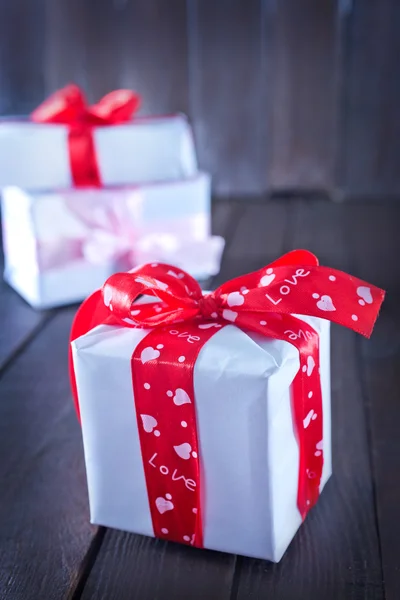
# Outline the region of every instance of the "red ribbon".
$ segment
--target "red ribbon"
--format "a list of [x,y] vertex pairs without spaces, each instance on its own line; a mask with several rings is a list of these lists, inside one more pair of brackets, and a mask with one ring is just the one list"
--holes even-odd
[[76,187],[101,187],[101,179],[93,136],[93,127],[112,125],[128,122],[140,106],[140,97],[132,91],[122,89],[113,91],[105,96],[96,104],[88,106],[83,93],[78,86],[71,84],[53,94],[31,113],[31,118],[34,122],[56,124],[63,124],[69,127],[68,137],[70,164],[73,182]]
[[[316,257],[307,251],[295,250],[256,272],[239,277],[224,284],[204,297],[198,283],[186,273],[167,265],[149,264],[128,273],[121,273],[111,276],[102,288],[87,299],[78,312],[72,328],[71,341],[101,324],[152,329],[134,350],[132,358],[132,379],[142,455],[154,532],[159,537],[202,547],[201,486],[199,450],[196,422],[193,376],[195,362],[202,347],[221,327],[232,323],[244,330],[251,330],[268,337],[288,341],[299,350],[300,368],[292,384],[293,417],[299,446],[300,458],[297,504],[303,518],[318,499],[323,465],[323,421],[321,387],[319,371],[319,336],[315,330],[292,313],[328,319],[369,337],[384,297],[384,291],[340,271],[319,266]],[[140,294],[154,295],[162,302],[155,304],[135,305],[134,301]],[[69,368],[76,406],[79,415],[79,406],[72,360]]]

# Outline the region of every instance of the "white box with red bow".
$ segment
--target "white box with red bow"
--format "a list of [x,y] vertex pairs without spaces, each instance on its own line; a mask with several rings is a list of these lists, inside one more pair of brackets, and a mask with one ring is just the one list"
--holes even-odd
[[[329,321],[337,322],[369,338],[385,294],[383,290],[338,270],[320,266],[316,257],[306,250],[294,250],[261,269],[226,282],[212,292],[204,293],[196,281],[181,269],[155,263],[144,265],[130,272],[114,274],[79,308],[71,332],[70,370],[73,395],[82,426],[92,522],[199,547],[279,561],[301,523],[315,504],[332,471],[331,442]],[[157,301],[146,302],[146,296],[156,297]]]
[[[101,182],[105,186],[136,184],[143,182],[177,180],[195,175],[197,171],[197,162],[191,127],[185,115],[178,114],[169,116],[151,117],[138,117],[127,123],[92,128],[92,132]],[[74,183],[69,150],[68,125],[39,123],[23,120],[19,121],[3,120],[0,124],[0,188],[9,185],[16,185],[27,190],[62,189],[71,187]]]

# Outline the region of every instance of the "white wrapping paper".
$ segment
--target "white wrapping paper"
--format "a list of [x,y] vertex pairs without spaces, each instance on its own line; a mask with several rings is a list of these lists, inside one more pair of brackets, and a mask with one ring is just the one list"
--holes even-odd
[[[267,339],[257,334],[247,334],[233,326],[227,326],[212,337],[201,351],[195,366],[194,381],[202,475],[204,542],[206,548],[276,561],[280,560],[301,523],[301,518],[297,508],[297,491],[299,456],[291,412],[290,385],[299,367],[298,351],[287,342]],[[92,523],[152,536],[153,532],[149,508],[136,419],[131,374],[131,356],[137,344],[146,334],[144,330],[104,326],[100,326],[73,342],[73,355],[79,396]],[[321,491],[331,473],[329,321],[301,316],[321,334],[321,370],[323,405],[324,463]]]
[[[193,176],[197,171],[197,163],[191,128],[185,116],[179,114],[165,117],[137,118],[127,124],[93,128],[94,138],[102,184],[106,186],[132,184],[153,181],[175,180]],[[31,190],[68,188],[72,186],[68,147],[68,127],[61,125],[53,125],[33,123],[28,121],[2,121],[0,125],[0,187],[14,185]]]
[[217,273],[224,244],[222,238],[210,236],[210,177],[204,173],[200,173],[190,179],[122,188],[78,189],[49,192],[26,192],[16,187],[5,188],[2,197],[2,219],[5,262],[5,280],[36,308],[47,308],[81,301],[101,286],[112,273],[152,261],[168,262],[182,268],[198,278],[206,278]]

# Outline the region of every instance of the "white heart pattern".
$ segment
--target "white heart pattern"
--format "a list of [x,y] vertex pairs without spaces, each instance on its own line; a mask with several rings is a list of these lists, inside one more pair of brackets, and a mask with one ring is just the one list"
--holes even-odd
[[244,298],[241,293],[236,291],[228,294],[227,301],[227,303],[229,307],[238,306],[242,305],[244,302]]
[[154,285],[143,278],[141,277],[137,277],[135,280],[135,282],[140,283],[146,286],[147,287],[151,287],[149,288],[155,287]]
[[335,311],[336,309],[330,296],[326,295],[322,295],[320,299],[317,303],[317,306],[320,310],[325,311]]
[[192,449],[190,444],[188,443],[184,443],[177,446],[174,446],[174,449],[178,456],[187,461],[190,457]]
[[167,500],[163,497],[157,497],[155,503],[157,508],[160,513],[161,514],[174,509],[174,505],[171,501]]
[[155,280],[158,288],[164,291],[166,291],[168,288],[168,284],[167,284],[156,279]]
[[262,277],[260,281],[260,285],[263,287],[269,286],[275,278],[276,276],[273,272],[272,274],[266,275]]
[[152,347],[146,347],[141,353],[141,360],[142,364],[144,364],[148,361],[157,359],[160,355],[160,352]]
[[199,329],[209,329],[214,327],[216,328],[220,328],[221,326],[220,324],[214,323],[206,323],[198,325]]
[[167,274],[172,276],[176,278],[178,278],[178,274],[171,270],[167,271]]
[[307,361],[307,375],[310,376],[312,375],[313,370],[315,366],[315,362],[312,356],[308,356]]
[[361,286],[357,288],[357,294],[364,302],[368,304],[372,304],[373,300],[370,288],[365,286]]
[[152,433],[153,429],[157,426],[158,423],[156,419],[150,415],[142,414],[140,416],[142,420],[144,430],[148,433]]
[[132,316],[136,316],[136,315],[140,314],[141,311],[139,310],[132,310],[131,313]]
[[191,403],[191,400],[187,393],[182,389],[178,388],[175,393],[173,400],[175,405],[180,406],[184,404]]
[[112,299],[112,289],[110,286],[106,285],[103,292],[103,300],[106,307],[109,307],[110,304]]
[[144,285],[149,288],[158,288],[164,291],[168,289],[168,284],[167,284],[156,279],[153,280],[157,283],[155,285],[152,283],[141,277],[136,277],[135,281]]
[[305,429],[307,429],[310,424],[312,420],[314,420],[317,418],[317,414],[315,413],[313,409],[309,411],[309,412],[303,421],[304,430]]
[[234,322],[236,319],[238,315],[238,313],[229,309],[224,309],[222,313],[222,317],[226,320]]
[[137,324],[131,319],[127,317],[126,318],[122,318],[122,320],[128,324],[135,325]]

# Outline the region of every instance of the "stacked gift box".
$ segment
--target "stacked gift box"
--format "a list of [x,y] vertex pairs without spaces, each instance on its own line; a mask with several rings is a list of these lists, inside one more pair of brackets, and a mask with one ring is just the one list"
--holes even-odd
[[25,121],[4,121],[0,126],[0,187],[2,191],[2,219],[5,262],[4,279],[36,308],[46,308],[80,301],[100,286],[109,275],[119,270],[126,271],[144,262],[155,261],[172,263],[183,268],[200,280],[218,272],[224,242],[221,238],[210,235],[210,176],[198,170],[191,127],[186,117],[181,114],[151,117],[134,117],[139,101],[136,95],[125,90],[112,92],[93,107],[87,107],[82,94],[76,86],[69,86],[48,99]]

